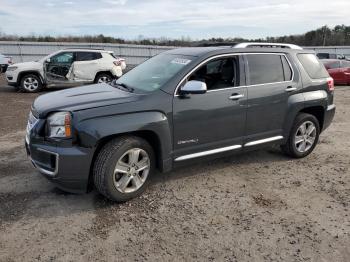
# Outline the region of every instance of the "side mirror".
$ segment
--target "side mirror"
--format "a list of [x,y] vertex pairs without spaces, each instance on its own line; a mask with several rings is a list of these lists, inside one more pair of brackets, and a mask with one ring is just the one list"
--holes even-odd
[[203,94],[207,92],[207,86],[205,82],[194,80],[190,80],[192,81],[188,81],[182,88],[181,87],[180,94],[184,95],[187,94]]
[[48,57],[46,60],[46,63],[50,63],[51,61],[50,57],[49,59]]

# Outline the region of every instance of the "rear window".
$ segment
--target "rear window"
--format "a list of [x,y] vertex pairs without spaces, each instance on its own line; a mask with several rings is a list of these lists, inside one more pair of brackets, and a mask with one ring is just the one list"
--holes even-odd
[[[248,68],[250,81],[250,85],[265,84],[270,83],[281,82],[291,80],[291,70],[287,61],[282,62],[282,56],[273,54],[247,54]],[[284,68],[283,63],[285,66],[285,71]]]
[[314,54],[297,54],[298,58],[303,67],[311,78],[316,79],[325,78],[329,77],[328,73],[323,64],[321,63],[320,62]]

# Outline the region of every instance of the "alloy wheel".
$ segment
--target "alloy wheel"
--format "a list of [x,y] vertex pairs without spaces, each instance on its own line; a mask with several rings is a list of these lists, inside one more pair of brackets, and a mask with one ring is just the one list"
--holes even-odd
[[131,193],[137,191],[145,182],[149,173],[150,169],[150,159],[146,151],[142,149],[138,148],[134,148],[129,150],[121,156],[118,160],[116,165],[114,169],[114,185],[119,192],[124,193]]
[[39,81],[36,79],[32,77],[27,77],[29,78],[25,78],[23,82],[23,86],[26,90],[31,91],[31,92],[36,90],[37,88],[38,90],[39,85]]
[[301,124],[297,130],[294,139],[294,143],[297,150],[301,153],[307,152],[307,151],[311,149],[314,144],[316,139],[317,133],[316,127],[314,123],[310,121],[306,121]]

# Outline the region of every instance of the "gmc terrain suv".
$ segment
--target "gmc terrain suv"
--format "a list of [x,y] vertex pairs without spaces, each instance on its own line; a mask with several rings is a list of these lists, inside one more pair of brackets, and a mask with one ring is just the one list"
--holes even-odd
[[126,66],[125,60],[114,56],[112,51],[108,51],[97,49],[64,49],[56,52],[45,57],[38,61],[18,63],[12,65],[7,68],[6,76],[9,85],[18,87],[25,92],[37,92],[41,91],[43,87],[55,87],[53,86],[67,87],[93,83],[110,82],[115,78],[120,77]]
[[335,113],[335,106],[333,102],[334,87],[333,80],[313,52],[292,45],[264,44],[249,43],[228,47],[183,48],[165,52],[150,59],[128,72],[116,81],[81,87],[45,94],[36,99],[30,112],[25,145],[34,166],[61,189],[71,192],[85,192],[94,185],[101,194],[114,201],[126,201],[141,194],[156,169],[165,172],[182,163],[201,158],[218,157],[278,144],[287,155],[296,158],[304,157],[311,153],[317,144],[320,133],[330,125]]

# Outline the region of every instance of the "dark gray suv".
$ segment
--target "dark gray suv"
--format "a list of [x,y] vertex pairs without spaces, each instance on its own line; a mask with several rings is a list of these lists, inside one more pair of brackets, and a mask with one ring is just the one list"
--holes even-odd
[[292,45],[264,44],[240,44],[232,47],[183,48],[165,52],[148,60],[110,84],[105,83],[54,92],[38,97],[33,104],[27,127],[26,148],[34,166],[59,187],[70,192],[86,192],[94,185],[101,194],[114,201],[126,201],[142,193],[156,169],[165,172],[182,163],[201,158],[207,159],[278,144],[287,155],[297,158],[304,157],[311,153],[317,144],[320,133],[330,125],[335,113],[335,106],[333,102],[334,86],[333,80],[313,52]]

